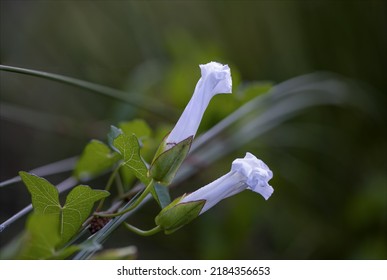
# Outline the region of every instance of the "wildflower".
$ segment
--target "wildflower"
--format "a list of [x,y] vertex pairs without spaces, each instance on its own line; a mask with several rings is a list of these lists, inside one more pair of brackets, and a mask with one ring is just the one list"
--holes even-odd
[[190,194],[177,199],[159,213],[155,220],[156,224],[162,228],[167,233],[171,233],[188,223],[198,216],[202,214],[225,198],[235,195],[247,189],[260,194],[267,200],[275,190],[267,183],[273,176],[272,172],[264,162],[258,159],[252,153],[247,153],[245,157],[234,160],[232,164],[231,171],[209,184]]
[[227,65],[223,65],[217,62],[211,62],[200,66],[201,70],[201,77],[196,86],[192,97],[175,126],[166,139],[167,148],[176,144],[186,139],[191,136],[194,137],[196,133],[204,113],[212,97],[221,93],[231,93],[232,83],[230,69]]
[[200,65],[202,75],[196,86],[194,93],[192,97],[175,126],[168,136],[164,140],[159,147],[152,162],[148,175],[158,182],[165,185],[169,185],[175,176],[177,171],[189,152],[193,139],[196,133],[205,110],[213,96],[220,93],[231,93],[232,81],[229,67],[216,62],[211,62],[204,65]]
[[233,161],[231,171],[209,184],[186,196],[179,203],[186,203],[192,201],[206,200],[204,206],[201,210],[200,215],[225,198],[235,195],[246,189],[251,190],[262,195],[266,200],[270,197],[274,190],[268,183],[268,182],[273,176],[272,172],[264,162],[258,159],[252,153],[247,153],[243,159],[237,159]]

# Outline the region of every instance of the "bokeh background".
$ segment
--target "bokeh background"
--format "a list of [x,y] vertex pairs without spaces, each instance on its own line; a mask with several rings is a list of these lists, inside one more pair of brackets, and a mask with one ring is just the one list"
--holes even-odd
[[[91,138],[105,141],[110,125],[136,118],[144,118],[154,130],[163,127],[171,128],[191,96],[200,74],[198,64],[216,61],[229,64],[232,70],[234,94],[230,96],[218,96],[212,100],[199,131],[204,132],[250,99],[274,85],[311,72],[318,80],[329,72],[341,85],[348,85],[343,103],[311,107],[262,133],[240,146],[236,140],[232,149],[213,164],[200,169],[171,193],[175,196],[202,186],[228,171],[232,160],[250,151],[266,162],[274,172],[272,183],[276,193],[267,201],[247,191],[224,201],[195,221],[170,236],[161,234],[151,237],[140,237],[119,228],[104,245],[108,248],[136,245],[139,259],[387,259],[387,234],[386,113],[387,9],[384,1],[7,1],[1,0],[1,64],[44,71],[68,76],[123,90],[139,99],[162,104],[165,115],[159,116],[105,96],[50,80],[1,71],[0,182],[15,176],[19,170],[28,170],[79,154]],[[31,201],[26,189],[19,183],[0,189],[0,222],[4,221]],[[150,227],[157,210],[157,204],[149,203],[130,220],[137,226]],[[25,220],[21,219],[0,235],[1,246],[5,245],[23,228]],[[55,184],[67,177],[69,173],[46,177]],[[106,176],[89,183],[94,187],[104,187]],[[340,89],[329,95],[330,89],[322,89],[317,95],[327,94],[333,98]],[[236,137],[244,140],[251,131],[246,130]],[[244,100],[246,85],[255,85]],[[258,110],[253,119],[261,117]]]

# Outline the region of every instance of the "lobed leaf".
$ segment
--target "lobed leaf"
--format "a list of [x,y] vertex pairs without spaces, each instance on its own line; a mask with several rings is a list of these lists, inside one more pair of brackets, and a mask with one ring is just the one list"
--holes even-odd
[[144,162],[141,157],[140,152],[140,148],[139,143],[137,138],[134,134],[130,135],[125,134],[121,134],[113,141],[114,147],[116,147],[123,159],[123,167],[130,169],[139,180],[146,185],[148,185],[151,179],[147,175],[148,170]]
[[81,185],[74,188],[67,196],[65,205],[62,207],[59,201],[59,194],[56,188],[46,180],[40,177],[24,172],[19,173],[32,197],[32,204],[36,214],[47,215],[54,217],[57,231],[60,237],[59,245],[62,245],[66,242],[78,231],[82,224],[89,215],[95,202],[109,195],[109,192],[101,190],[94,190],[87,186]]
[[120,135],[123,134],[123,131],[119,128],[111,124],[110,129],[107,135],[107,138],[109,146],[115,151],[119,153],[119,150],[115,147],[113,143],[116,138]]
[[[152,156],[153,152],[154,140],[150,138],[152,133],[151,129],[145,121],[140,119],[135,119],[135,120],[124,122],[119,123],[119,129],[117,128],[122,133],[129,135],[135,134],[139,141],[140,146],[141,150],[141,156],[145,158]],[[124,188],[125,189],[129,189],[133,182],[135,181],[136,177],[132,170],[128,168],[121,168],[120,173]],[[119,136],[117,135],[114,137],[116,138]]]
[[46,179],[21,171],[19,174],[26,186],[31,195],[32,199],[32,203],[35,213],[40,214],[51,214],[55,216],[59,219],[61,208],[59,201],[59,193],[57,189],[50,183]]
[[61,226],[60,224],[61,232],[61,242],[62,244],[66,242],[78,231],[82,224],[90,214],[90,213],[95,202],[110,195],[109,192],[102,190],[92,190],[89,186],[79,185],[72,190],[68,195],[66,199],[66,202],[62,209]]

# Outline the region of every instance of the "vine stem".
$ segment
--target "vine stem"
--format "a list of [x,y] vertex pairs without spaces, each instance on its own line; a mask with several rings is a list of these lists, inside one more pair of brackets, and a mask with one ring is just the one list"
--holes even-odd
[[120,212],[114,213],[104,213],[96,212],[95,211],[94,216],[107,217],[115,217],[120,216],[136,208],[147,196],[150,192],[154,185],[154,181],[152,178],[151,180],[147,186],[141,194],[135,201],[134,203],[124,210]]
[[[116,177],[119,170],[121,166],[121,164],[118,164],[116,168],[115,168],[111,174],[105,187],[105,190],[108,191],[110,190],[114,180]],[[105,201],[105,198],[101,199],[96,209],[96,212],[98,212],[102,207]]]
[[139,235],[146,236],[154,235],[155,234],[161,231],[163,229],[159,226],[157,226],[154,228],[146,231],[139,229],[136,227],[125,222],[124,225],[127,229]]
[[171,112],[171,108],[168,107],[155,99],[146,98],[143,94],[140,98],[138,94],[130,94],[126,92],[118,90],[105,86],[74,78],[57,74],[50,73],[42,71],[35,70],[5,65],[0,65],[0,70],[33,76],[48,79],[67,84],[92,91],[93,92],[107,96],[118,100],[123,101],[133,106],[149,112],[164,118],[168,120],[175,116]]

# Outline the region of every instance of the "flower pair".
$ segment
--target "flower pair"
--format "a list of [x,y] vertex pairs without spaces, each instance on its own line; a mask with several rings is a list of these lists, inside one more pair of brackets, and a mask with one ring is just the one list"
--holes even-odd
[[[163,230],[167,233],[172,233],[212,207],[225,198],[235,195],[246,189],[251,190],[262,195],[267,200],[271,195],[274,189],[267,183],[273,176],[272,172],[264,162],[258,159],[252,153],[247,153],[245,157],[234,160],[232,164],[231,171],[209,184],[188,195],[178,198],[161,210],[154,220],[157,225],[156,231]],[[173,129],[160,146],[153,161],[149,172],[151,177],[160,183],[167,185],[172,181],[178,169],[188,153],[193,139],[196,133],[205,110],[213,96],[222,93],[231,93],[232,81],[229,67],[216,62],[211,62],[204,65],[200,65],[202,75],[196,86],[193,96]],[[127,224],[128,229],[140,232],[133,227]],[[156,232],[152,230],[151,233]]]

